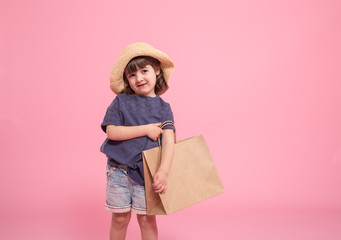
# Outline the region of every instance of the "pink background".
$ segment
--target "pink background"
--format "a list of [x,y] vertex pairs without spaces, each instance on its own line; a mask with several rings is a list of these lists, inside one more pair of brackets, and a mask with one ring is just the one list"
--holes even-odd
[[[145,41],[169,54],[177,66],[170,80],[170,89],[163,98],[171,103],[176,120],[178,139],[204,134],[225,187],[226,193],[169,216],[159,218],[160,239],[341,239],[341,154],[341,30],[341,1],[193,1],[15,1],[1,0],[0,5],[0,34],[1,156],[0,239],[107,239],[111,215],[104,210],[105,192],[105,157],[98,149],[106,137],[99,127],[106,109],[114,97],[108,86],[111,68],[124,46],[137,41]],[[138,239],[139,231],[134,217],[126,239]]]

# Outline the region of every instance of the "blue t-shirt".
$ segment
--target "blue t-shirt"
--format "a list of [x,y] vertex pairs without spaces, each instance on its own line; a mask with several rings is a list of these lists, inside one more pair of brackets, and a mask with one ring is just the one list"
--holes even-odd
[[[101,125],[102,130],[106,132],[106,125],[127,126],[135,126],[161,122],[170,120],[174,122],[173,114],[170,105],[158,96],[155,97],[139,96],[127,94],[119,94],[116,97],[107,109],[104,119]],[[142,185],[144,184],[144,179],[142,157],[142,151],[150,149],[158,146],[158,141],[154,141],[146,136],[136,138],[122,141],[111,140],[107,138],[101,147],[101,152],[105,153],[108,158],[108,164],[110,165],[123,164],[128,166],[128,174],[133,180]],[[170,124],[163,129],[175,129]]]

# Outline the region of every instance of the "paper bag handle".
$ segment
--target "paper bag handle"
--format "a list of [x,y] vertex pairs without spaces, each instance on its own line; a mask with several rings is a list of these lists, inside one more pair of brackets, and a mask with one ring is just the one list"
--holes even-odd
[[[174,141],[176,144],[176,133],[175,126],[173,121],[168,120],[168,121],[163,122],[159,127],[162,129],[166,126],[170,125],[174,127]],[[161,142],[160,137],[159,135],[158,140],[159,147],[161,147]]]

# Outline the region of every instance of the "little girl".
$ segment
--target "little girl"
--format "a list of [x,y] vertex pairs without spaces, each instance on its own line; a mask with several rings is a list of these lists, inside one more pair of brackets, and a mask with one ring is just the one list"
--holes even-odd
[[162,152],[161,164],[153,179],[153,186],[156,193],[164,193],[167,188],[167,176],[170,169],[174,153],[174,127],[169,125],[163,129],[159,127],[161,123],[169,120],[174,122],[171,106],[160,97],[168,88],[168,80],[174,68],[172,60],[164,53],[145,43],[134,43],[124,49],[113,68],[110,80],[110,86],[113,92],[117,95],[108,108],[101,126],[107,137],[100,150],[107,155],[107,175],[106,210],[112,212],[112,219],[110,231],[110,240],[125,239],[126,234],[132,211],[136,213],[141,233],[142,239],[158,239],[156,216],[146,215],[146,204],[142,156],[142,151],[159,146],[157,139],[162,133]]

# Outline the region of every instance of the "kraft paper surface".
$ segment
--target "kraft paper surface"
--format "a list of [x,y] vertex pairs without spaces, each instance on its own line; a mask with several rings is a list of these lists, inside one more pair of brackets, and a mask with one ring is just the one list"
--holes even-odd
[[169,214],[187,207],[224,192],[224,188],[220,179],[204,138],[201,134],[198,136],[179,141],[175,145],[174,159],[167,180],[167,191],[161,194],[155,193],[152,185],[153,179],[152,177],[156,172],[160,164],[160,148],[158,147],[143,151],[143,158],[147,207],[147,214],[154,215],[158,215]]

